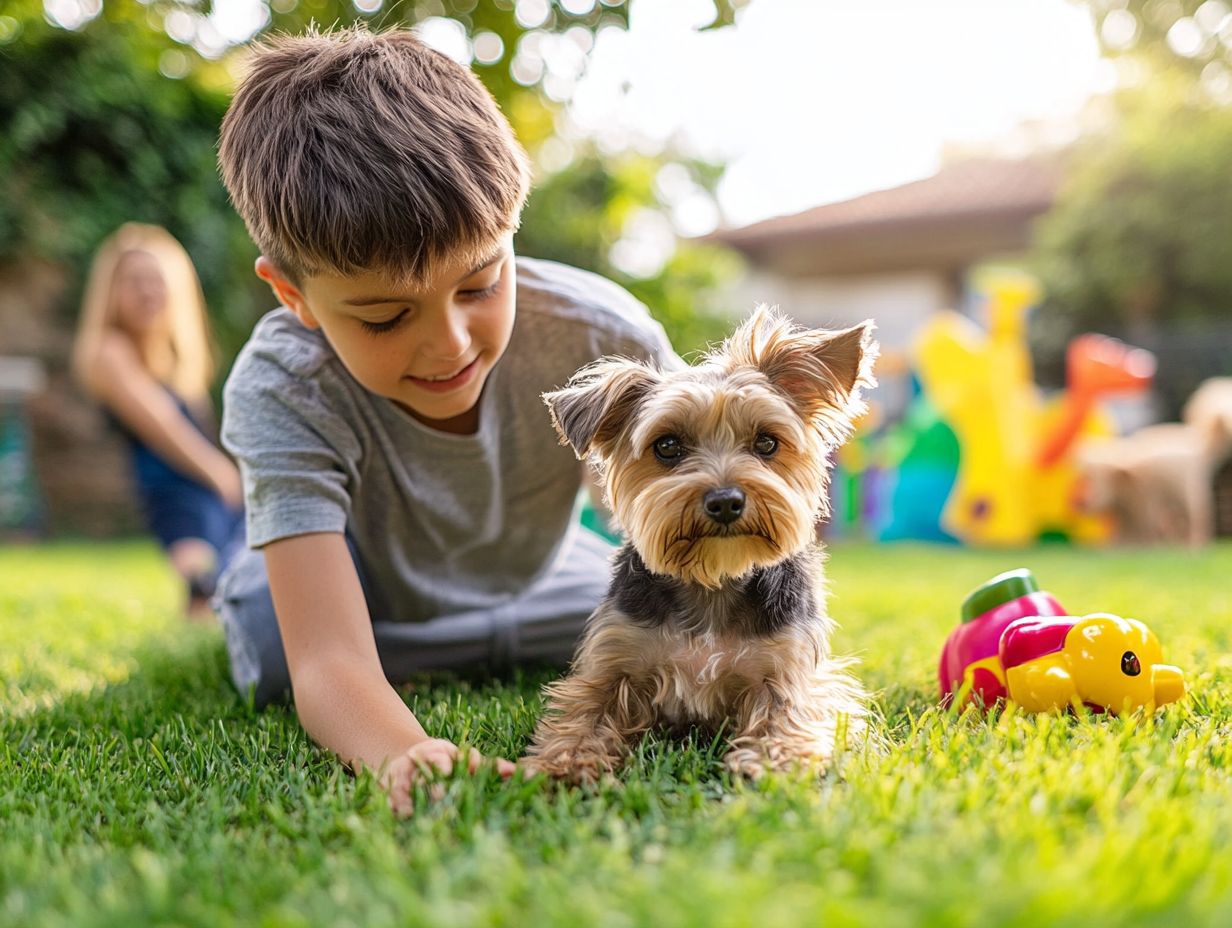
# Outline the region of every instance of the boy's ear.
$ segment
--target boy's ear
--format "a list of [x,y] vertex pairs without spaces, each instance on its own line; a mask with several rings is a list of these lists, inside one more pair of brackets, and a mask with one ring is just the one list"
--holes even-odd
[[309,329],[319,328],[319,323],[313,315],[301,290],[287,278],[283,272],[266,256],[262,255],[257,258],[255,265],[255,274],[269,284],[277,299],[295,314],[302,324]]
[[625,358],[605,358],[591,364],[577,372],[563,389],[542,394],[562,443],[569,445],[580,460],[585,460],[592,452],[603,456],[630,422],[642,399],[659,378],[655,372],[643,364]]

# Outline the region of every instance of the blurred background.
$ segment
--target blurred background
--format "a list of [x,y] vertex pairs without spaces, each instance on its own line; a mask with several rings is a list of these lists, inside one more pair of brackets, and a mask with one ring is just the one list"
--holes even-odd
[[[217,129],[253,42],[271,31],[301,31],[309,24],[411,24],[436,48],[475,69],[508,116],[535,163],[536,183],[517,241],[518,252],[587,267],[620,282],[648,304],[686,358],[761,302],[777,303],[802,322],[825,326],[876,319],[884,352],[871,413],[838,461],[832,535],[1018,545],[1045,539],[1201,542],[1232,531],[1232,395],[1225,389],[1232,370],[1232,12],[1223,0],[881,0],[859,4],[809,0],[0,0],[0,537],[108,536],[141,530],[121,440],[68,376],[73,333],[90,256],[105,237],[130,219],[165,226],[185,245],[200,274],[224,372],[272,297],[251,272],[256,253],[217,180]],[[1199,436],[1193,454],[1149,429],[1154,422],[1180,421]]]

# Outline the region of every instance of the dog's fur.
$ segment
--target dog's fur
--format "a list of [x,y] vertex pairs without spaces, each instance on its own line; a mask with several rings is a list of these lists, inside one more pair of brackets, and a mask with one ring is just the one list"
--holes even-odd
[[1085,511],[1111,515],[1115,523],[1116,541],[1125,544],[1183,544],[1197,547],[1210,541],[1213,530],[1212,472],[1204,438],[1193,426],[1181,423],[1163,423],[1145,427],[1130,435],[1086,443],[1078,448],[1076,457],[1083,480],[1080,502]]
[[1115,519],[1118,541],[1137,544],[1166,543],[1199,546],[1212,541],[1215,529],[1215,475],[1232,454],[1232,378],[1211,378],[1201,385],[1185,405],[1182,423],[1165,423],[1148,426],[1128,436],[1090,442],[1078,448],[1077,461],[1084,480],[1083,506],[1089,511],[1109,513]]
[[1198,431],[1202,438],[1206,455],[1214,468],[1227,460],[1232,454],[1232,377],[1214,377],[1206,380],[1197,388],[1186,404],[1182,412],[1182,420]]
[[547,711],[535,734],[526,766],[572,782],[590,782],[617,768],[638,736],[654,726],[700,726],[731,735],[725,764],[734,772],[755,777],[766,769],[824,768],[843,732],[858,737],[865,731],[865,693],[845,669],[849,662],[831,657],[820,551],[814,525],[826,512],[829,454],[848,437],[855,417],[864,409],[859,392],[874,383],[871,372],[876,353],[871,321],[843,331],[805,330],[763,306],[722,345],[692,368],[665,373],[625,359],[605,359],[579,371],[564,389],[544,395],[563,443],[597,466],[610,508],[629,539],[616,555],[610,591],[591,617],[568,676],[547,686]]

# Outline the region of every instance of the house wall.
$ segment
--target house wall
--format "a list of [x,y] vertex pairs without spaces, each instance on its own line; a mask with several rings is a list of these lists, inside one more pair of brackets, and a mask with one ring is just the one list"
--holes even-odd
[[[40,526],[51,533],[104,536],[141,531],[142,520],[133,490],[128,453],[114,428],[109,427],[99,407],[84,396],[68,372],[76,319],[63,317],[58,310],[70,285],[70,269],[49,262],[26,261],[0,265],[0,354],[36,361],[46,373],[46,382],[38,393],[23,395],[21,405],[23,455],[31,453],[41,513]],[[17,409],[7,410],[7,416],[17,421]],[[27,428],[30,448],[25,448]]]
[[909,349],[921,322],[940,309],[957,307],[958,297],[950,277],[940,271],[920,271],[838,276],[793,276],[757,268],[751,270],[737,291],[735,304],[746,312],[759,302],[777,304],[782,310],[802,324],[820,327],[844,327],[871,318],[875,321],[882,357],[877,369],[879,384],[872,396],[884,417],[895,418],[903,413],[912,394],[907,374]]
[[738,305],[749,307],[760,302],[776,304],[799,322],[810,326],[841,327],[872,318],[877,324],[878,339],[885,353],[905,353],[920,322],[939,309],[954,307],[958,299],[951,283],[941,272],[929,271],[834,277],[790,277],[753,269],[738,290]]

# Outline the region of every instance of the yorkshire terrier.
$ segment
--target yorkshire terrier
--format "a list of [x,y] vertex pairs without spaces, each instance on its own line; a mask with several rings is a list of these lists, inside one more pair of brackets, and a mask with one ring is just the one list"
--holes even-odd
[[829,454],[849,436],[855,418],[864,410],[860,389],[873,386],[872,366],[877,353],[870,321],[842,331],[804,330],[773,309],[762,307],[696,366],[668,373],[627,359],[605,358],[578,371],[563,389],[544,395],[561,440],[598,469],[609,507],[628,539],[614,557],[614,574],[607,595],[589,619],[569,674],[546,687],[547,708],[524,763],[529,770],[577,783],[592,782],[617,769],[638,737],[652,727],[721,729],[731,736],[724,764],[737,775],[755,778],[766,770],[825,769],[844,731],[853,739],[865,733],[866,695],[843,661],[828,654],[832,623],[826,612],[821,548],[814,527],[828,512]]

